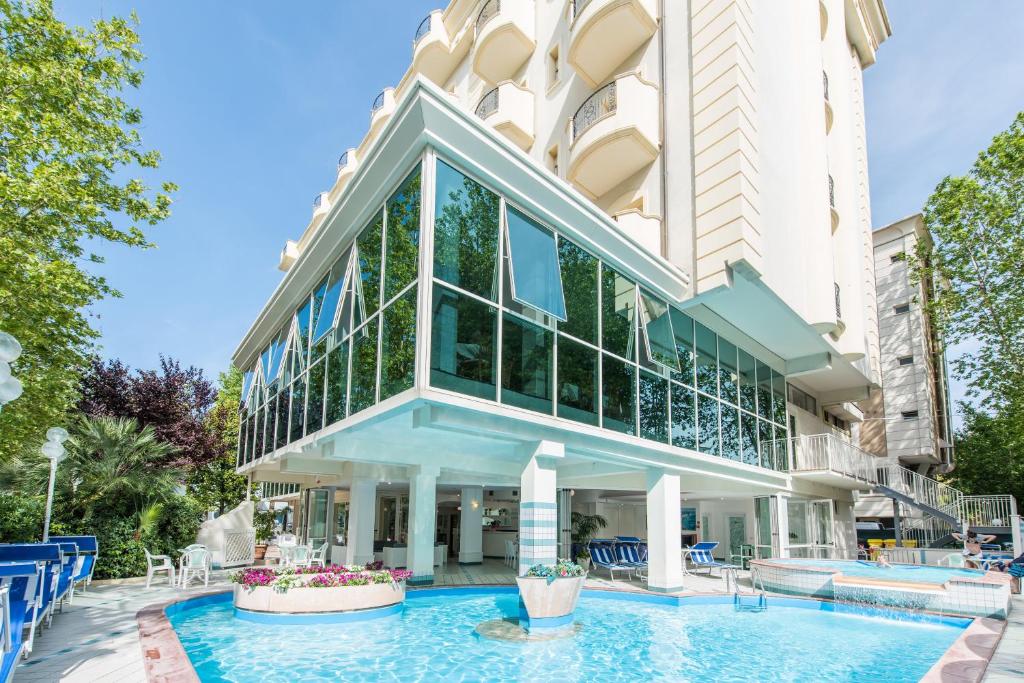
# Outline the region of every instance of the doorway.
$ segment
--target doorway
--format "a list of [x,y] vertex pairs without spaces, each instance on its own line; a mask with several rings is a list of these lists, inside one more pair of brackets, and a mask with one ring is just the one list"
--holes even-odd
[[744,515],[730,516],[727,517],[728,529],[728,544],[730,557],[735,556],[742,555],[742,546],[746,544],[746,519]]

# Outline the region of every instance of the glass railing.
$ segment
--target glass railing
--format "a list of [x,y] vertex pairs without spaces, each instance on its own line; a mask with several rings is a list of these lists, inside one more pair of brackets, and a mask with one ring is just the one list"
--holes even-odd
[[475,29],[478,34],[483,26],[489,21],[500,13],[501,4],[499,0],[488,0],[484,4],[479,13],[475,23]]
[[485,94],[478,104],[475,110],[475,114],[481,118],[486,118],[497,110],[499,105],[499,88],[494,88]]
[[572,121],[572,135],[573,141],[590,127],[603,118],[614,113],[617,107],[616,92],[616,82],[612,81],[595,92],[582,104],[574,115]]
[[338,164],[338,168],[340,169],[347,166],[349,153],[350,152],[346,151],[339,157]]
[[413,44],[417,44],[420,40],[422,38],[429,33],[431,24],[431,18],[432,14],[428,14],[420,23],[415,32]]
[[384,103],[385,91],[382,90],[374,100],[371,107],[371,115],[377,111],[382,108]]

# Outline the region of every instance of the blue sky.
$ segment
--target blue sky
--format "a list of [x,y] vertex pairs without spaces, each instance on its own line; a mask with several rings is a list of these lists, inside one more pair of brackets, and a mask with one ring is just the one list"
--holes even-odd
[[[145,55],[145,83],[130,99],[144,110],[144,144],[163,152],[163,167],[149,181],[168,179],[180,184],[170,219],[149,232],[158,247],[148,251],[104,248],[108,263],[99,269],[125,296],[93,307],[104,353],[136,367],[154,367],[161,353],[201,367],[213,376],[228,364],[232,350],[280,279],[276,258],[286,238],[298,238],[308,221],[314,194],[331,186],[338,156],[364,136],[372,100],[384,86],[396,84],[409,64],[412,36],[421,18],[439,3],[429,0],[390,2],[321,1],[289,4],[264,0],[226,1],[55,0],[61,17],[75,24],[136,9]],[[878,62],[865,73],[873,215],[876,227],[917,211],[943,175],[964,172],[995,133],[1007,127],[1022,104],[1019,74],[1024,73],[1024,51],[1019,50],[1019,29],[1024,23],[1024,2],[990,0],[982,4],[934,0],[888,0],[894,36],[880,48]]]

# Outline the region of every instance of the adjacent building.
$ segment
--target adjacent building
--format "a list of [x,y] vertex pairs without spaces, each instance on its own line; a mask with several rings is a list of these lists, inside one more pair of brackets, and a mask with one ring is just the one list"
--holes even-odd
[[521,568],[569,554],[569,512],[601,512],[613,525],[605,533],[644,537],[650,550],[650,589],[668,591],[681,587],[680,546],[698,537],[720,541],[720,555],[849,556],[855,551],[853,493],[873,486],[877,459],[855,446],[859,407],[882,383],[862,75],[891,31],[882,0],[756,3],[745,0],[581,0],[556,2],[457,0],[410,25],[412,64],[401,82],[370,98],[367,137],[342,154],[332,185],[315,197],[311,222],[281,253],[284,276],[233,355],[246,374],[237,469],[258,481],[298,485],[298,529],[308,541],[329,543],[332,562],[363,563],[388,551],[426,584],[447,556],[467,564],[512,552]]

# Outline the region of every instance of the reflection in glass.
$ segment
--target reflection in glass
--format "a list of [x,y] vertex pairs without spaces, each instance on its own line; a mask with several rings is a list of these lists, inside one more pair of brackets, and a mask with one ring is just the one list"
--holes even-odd
[[772,403],[772,392],[771,371],[768,365],[760,361],[756,361],[756,367],[758,415],[764,419],[771,420],[773,416]]
[[308,378],[309,383],[306,413],[306,433],[311,433],[323,428],[323,407],[325,384],[325,374],[326,362],[321,360],[310,367]]
[[734,345],[719,336],[718,350],[719,354],[719,371],[720,393],[722,399],[734,405],[738,405],[737,349]]
[[553,333],[546,329],[506,313],[503,317],[502,348],[502,383],[501,402],[508,404],[548,414],[552,413],[552,355]]
[[513,207],[506,206],[506,215],[511,285],[514,300],[546,313],[560,320],[566,320],[566,313],[554,233],[545,228]]
[[694,376],[695,366],[693,320],[687,315],[670,306],[670,312],[677,355],[680,365],[680,370],[671,374],[673,380],[680,381],[691,387],[695,386]]
[[646,344],[648,356],[652,361],[672,370],[679,371],[680,367],[675,344],[675,341],[668,304],[641,288],[640,291]]
[[369,225],[364,228],[357,238],[357,247],[358,257],[356,264],[358,276],[355,283],[361,306],[357,306],[356,315],[353,326],[359,325],[366,317],[371,316],[380,308],[382,232],[382,214],[378,212]]
[[713,455],[719,455],[719,404],[717,400],[698,393],[697,400],[698,447],[701,452]]
[[598,372],[598,351],[560,335],[558,342],[558,399],[557,416],[592,425],[598,425],[597,394]]
[[274,431],[275,435],[274,444],[273,448],[283,448],[288,442],[289,438],[290,394],[288,387],[285,387],[276,394],[276,422]]
[[774,469],[779,469],[779,463],[777,462],[782,451],[779,444],[774,443],[773,431],[771,423],[763,420],[758,420],[759,444],[762,465]]
[[413,286],[403,295],[388,306],[383,312],[383,327],[381,345],[381,374],[380,401],[413,387],[415,379],[416,301],[417,288]]
[[735,460],[740,460],[739,410],[727,404],[720,404],[721,424],[721,444],[722,456],[728,459]]
[[773,370],[772,373],[773,415],[774,421],[778,424],[786,424],[786,384],[784,376]]
[[696,362],[697,389],[717,398],[718,394],[717,338],[716,334],[695,320]]
[[500,203],[498,196],[439,160],[436,167],[436,186],[434,242],[434,276],[468,291],[493,301],[497,299],[497,263]]
[[420,236],[420,172],[418,167],[402,184],[388,200],[386,205],[387,217],[385,248],[385,287],[384,302],[389,301],[417,278],[418,269],[418,256]]
[[346,284],[346,272],[351,251],[347,250],[343,255],[333,266],[326,282],[326,287],[322,298],[316,309],[316,316],[313,335],[313,343],[317,344],[327,335],[334,326],[337,315],[339,303]]
[[351,364],[350,414],[354,414],[376,403],[378,317],[354,332],[352,337]]
[[497,325],[496,309],[484,303],[435,284],[433,296],[431,358],[431,385],[486,399],[496,400],[495,373],[495,364]]
[[753,415],[743,411],[740,418],[741,434],[741,449],[742,461],[751,465],[759,465],[758,450],[758,437],[757,418]]
[[630,360],[635,360],[634,350],[635,340],[634,320],[636,303],[636,293],[634,283],[606,265],[602,265],[602,345],[605,350]]
[[636,385],[636,367],[614,358],[606,354],[602,354],[602,426],[606,428],[632,435],[636,433],[635,403]]
[[695,411],[695,392],[691,389],[672,382],[671,394],[672,445],[683,448],[695,450],[697,445]]
[[739,382],[740,404],[742,409],[756,414],[756,388],[755,359],[748,353],[739,348],[738,353],[738,376]]
[[566,239],[559,237],[558,246],[562,280],[565,297],[567,320],[558,324],[559,330],[578,338],[596,345],[598,341],[598,259]]
[[294,441],[302,438],[304,434],[305,414],[305,401],[306,377],[302,376],[291,383],[291,411],[290,422],[289,441]]
[[645,438],[664,443],[668,443],[668,380],[664,379],[641,369],[639,380],[639,401],[640,435]]
[[347,340],[330,351],[327,358],[327,382],[326,421],[328,425],[343,419],[346,415],[348,366],[348,342]]
[[309,341],[311,322],[311,311],[312,303],[311,299],[307,299],[305,303],[297,312],[295,320],[295,331],[293,336],[292,377],[296,376],[302,373],[308,365],[309,357]]

